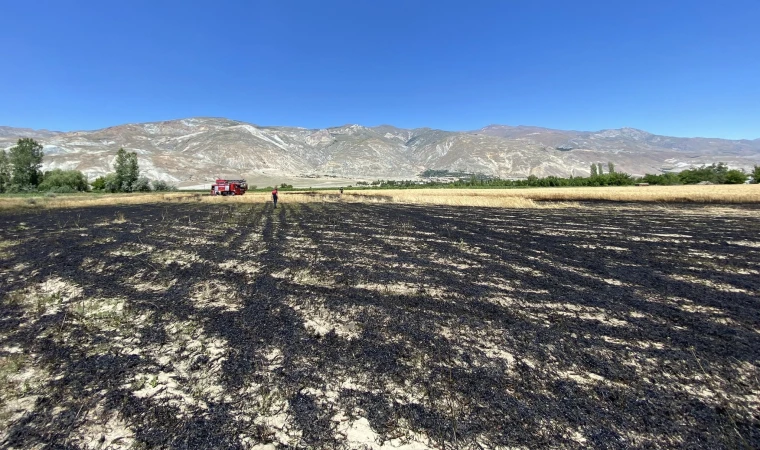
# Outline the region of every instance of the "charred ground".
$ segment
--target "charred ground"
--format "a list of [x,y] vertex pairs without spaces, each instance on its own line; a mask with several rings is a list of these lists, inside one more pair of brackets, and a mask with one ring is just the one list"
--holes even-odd
[[178,448],[319,447],[482,448],[513,447],[548,448],[760,448],[760,242],[757,207],[720,208],[590,205],[566,209],[489,209],[462,207],[303,203],[280,206],[211,204],[147,205],[1,214],[0,357],[0,446],[9,448],[160,447]]

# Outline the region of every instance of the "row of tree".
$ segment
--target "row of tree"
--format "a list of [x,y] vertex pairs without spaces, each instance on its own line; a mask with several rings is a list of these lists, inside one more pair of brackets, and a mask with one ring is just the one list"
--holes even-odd
[[115,172],[95,179],[92,184],[93,189],[108,192],[139,192],[162,191],[175,191],[176,187],[159,180],[150,181],[145,177],[141,177],[139,171],[139,166],[136,152],[127,152],[121,147],[117,153],[114,165]]
[[[30,138],[18,139],[17,145],[11,148],[8,153],[0,149],[0,193],[9,192],[30,192],[34,191],[53,192],[67,192],[88,191],[90,187],[84,174],[80,171],[56,169],[42,173],[41,169],[43,153],[43,146]],[[92,189],[110,192],[129,192],[170,191],[177,190],[175,186],[170,185],[163,181],[152,181],[140,176],[136,152],[127,153],[122,147],[117,153],[115,164],[115,172],[96,179],[92,184]]]
[[388,188],[436,187],[578,187],[601,186],[618,186],[633,185],[639,183],[646,183],[654,185],[669,185],[696,184],[702,182],[717,184],[743,184],[751,177],[753,183],[760,183],[760,166],[755,166],[752,172],[748,174],[741,170],[729,170],[726,164],[719,163],[686,170],[679,173],[668,173],[657,175],[648,174],[642,177],[635,177],[625,173],[616,171],[613,163],[607,163],[607,174],[602,164],[591,164],[591,175],[587,177],[569,177],[565,178],[553,176],[539,177],[532,175],[525,179],[513,180],[490,177],[482,175],[473,175],[452,181],[440,181],[432,180],[425,182],[410,180],[401,181],[391,180],[377,180],[370,183],[373,187]]
[[667,173],[655,175],[648,174],[641,178],[641,182],[657,185],[666,185],[693,184],[706,182],[716,184],[740,184],[745,183],[751,176],[753,184],[760,182],[760,166],[755,165],[752,172],[748,174],[741,170],[733,169],[729,169],[727,165],[723,163],[704,165],[698,168],[687,169],[677,173]]

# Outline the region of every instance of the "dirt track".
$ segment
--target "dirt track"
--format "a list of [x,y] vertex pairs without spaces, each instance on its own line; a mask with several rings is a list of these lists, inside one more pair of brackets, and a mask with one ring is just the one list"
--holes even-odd
[[291,205],[154,205],[0,214],[0,367],[0,448],[158,447],[185,448],[427,448],[760,448],[760,207],[723,208],[586,205],[580,209],[519,210],[327,203]]

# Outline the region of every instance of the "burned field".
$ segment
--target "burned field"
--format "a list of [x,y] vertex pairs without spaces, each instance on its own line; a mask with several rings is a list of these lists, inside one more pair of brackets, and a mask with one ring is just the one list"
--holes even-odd
[[9,448],[612,448],[760,448],[760,238],[757,207],[720,208],[586,205],[565,209],[512,209],[323,203],[235,205],[201,203],[87,208],[0,214],[0,447]]

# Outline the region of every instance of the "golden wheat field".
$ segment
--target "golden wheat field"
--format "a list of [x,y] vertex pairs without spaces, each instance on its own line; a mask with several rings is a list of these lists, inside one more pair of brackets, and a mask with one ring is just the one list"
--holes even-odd
[[[694,185],[690,186],[634,186],[612,187],[542,188],[510,189],[414,189],[345,191],[341,196],[337,190],[313,191],[281,191],[279,201],[298,203],[325,202],[393,203],[406,204],[433,204],[455,206],[502,207],[517,208],[541,208],[574,207],[581,201],[655,202],[668,203],[760,203],[760,185]],[[128,204],[200,202],[256,203],[270,201],[269,193],[256,192],[236,197],[216,197],[200,193],[176,192],[172,193],[128,194],[88,194],[61,195],[54,197],[0,197],[0,209],[19,208],[63,208]]]

